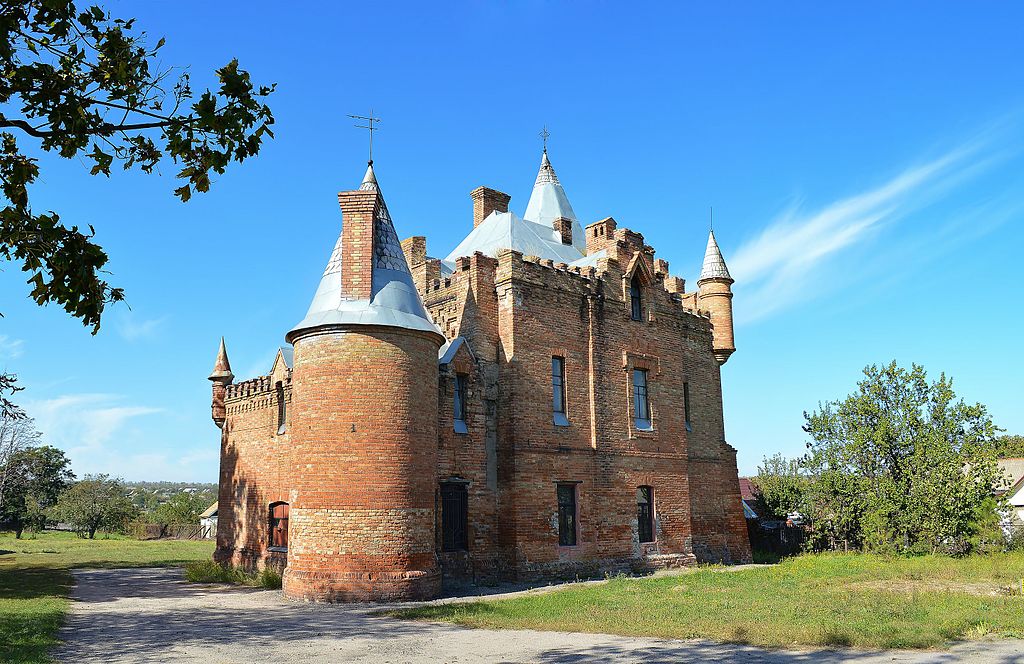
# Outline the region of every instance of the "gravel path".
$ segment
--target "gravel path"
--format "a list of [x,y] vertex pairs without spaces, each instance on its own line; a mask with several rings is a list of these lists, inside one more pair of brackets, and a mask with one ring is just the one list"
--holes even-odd
[[185,583],[177,569],[76,570],[77,585],[72,595],[74,603],[60,635],[65,644],[53,654],[62,662],[202,662],[208,664],[227,662],[461,662],[706,662],[784,664],[805,662],[910,663],[939,662],[943,663],[1024,664],[1024,641],[988,641],[959,644],[948,652],[776,651],[699,641],[683,641],[553,632],[475,630],[450,625],[413,622],[370,616],[373,607],[353,605],[321,605],[286,601],[280,592]]

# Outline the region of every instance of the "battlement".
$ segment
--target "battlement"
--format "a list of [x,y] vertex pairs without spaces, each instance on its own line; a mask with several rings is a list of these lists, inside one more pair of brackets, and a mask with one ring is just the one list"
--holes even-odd
[[261,376],[237,383],[226,386],[226,390],[225,399],[228,400],[244,398],[273,392],[274,386],[270,375]]

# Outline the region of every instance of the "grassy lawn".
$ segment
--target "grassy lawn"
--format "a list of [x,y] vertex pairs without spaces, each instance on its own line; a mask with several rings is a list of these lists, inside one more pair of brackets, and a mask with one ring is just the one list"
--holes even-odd
[[67,596],[74,583],[69,569],[84,567],[143,567],[181,565],[187,562],[211,557],[214,544],[209,541],[141,541],[114,536],[92,540],[79,539],[75,534],[46,532],[30,539],[15,540],[13,533],[0,533],[0,662],[50,662],[47,651],[57,644],[56,635],[69,604]]
[[857,554],[811,555],[786,560],[779,565],[731,572],[709,567],[684,575],[641,578],[615,578],[605,584],[571,587],[558,591],[503,600],[431,606],[388,612],[397,617],[450,622],[473,627],[574,631],[671,638],[702,638],[772,647],[847,646],[862,648],[938,648],[950,641],[991,635],[1024,638],[1024,597],[1019,589],[1024,572],[1024,552],[957,559],[935,556],[893,559]]

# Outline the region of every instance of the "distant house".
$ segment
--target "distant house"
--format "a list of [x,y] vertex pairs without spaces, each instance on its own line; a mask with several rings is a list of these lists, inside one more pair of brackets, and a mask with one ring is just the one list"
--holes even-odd
[[218,502],[215,502],[200,515],[200,524],[204,533],[203,537],[209,539],[213,538],[217,532],[218,510]]
[[998,465],[1003,474],[1002,482],[996,487],[996,495],[1004,497],[1007,503],[1007,507],[1003,514],[1002,526],[1008,535],[1011,529],[1024,527],[1024,458],[1009,458],[997,460]]
[[740,492],[745,518],[749,520],[757,520],[762,518],[765,514],[764,506],[756,492],[756,488],[750,478],[739,477]]

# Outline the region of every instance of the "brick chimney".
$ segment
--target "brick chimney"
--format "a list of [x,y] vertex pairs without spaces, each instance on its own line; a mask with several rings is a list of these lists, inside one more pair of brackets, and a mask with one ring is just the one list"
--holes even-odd
[[470,194],[473,201],[473,224],[475,228],[493,212],[507,212],[510,199],[510,195],[504,193],[487,187],[482,186],[473,190]]
[[569,218],[563,217],[559,217],[553,220],[554,229],[558,232],[562,245],[571,245],[573,240],[572,235],[572,222]]
[[590,255],[605,248],[609,245],[615,242],[614,238],[616,227],[616,223],[613,218],[608,217],[600,221],[591,224],[586,227],[585,232],[586,245],[587,249],[586,254]]
[[339,203],[343,214],[342,243],[344,254],[341,269],[342,295],[352,299],[370,299],[372,290],[374,216],[379,195],[378,191],[356,190],[338,193]]

